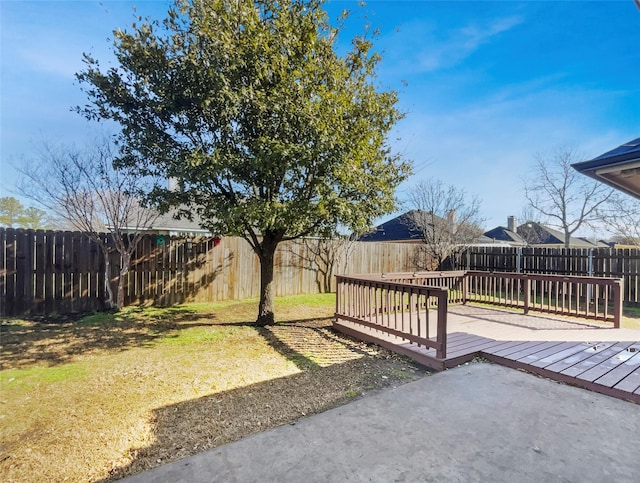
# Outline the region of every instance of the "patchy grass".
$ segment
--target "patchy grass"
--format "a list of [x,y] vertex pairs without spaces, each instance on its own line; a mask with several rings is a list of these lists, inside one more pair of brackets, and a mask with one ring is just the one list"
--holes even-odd
[[258,329],[248,324],[255,318],[256,301],[182,305],[170,308],[130,308],[119,313],[92,314],[79,318],[15,318],[2,321],[0,340],[2,363],[0,374],[0,480],[5,481],[91,481],[115,479],[211,448],[342,404],[369,391],[403,383],[425,375],[425,371],[404,358],[335,333],[331,329],[334,295],[278,298],[275,305],[280,324]]
[[621,326],[625,328],[634,329],[640,330],[640,307],[625,306],[623,309],[623,316]]

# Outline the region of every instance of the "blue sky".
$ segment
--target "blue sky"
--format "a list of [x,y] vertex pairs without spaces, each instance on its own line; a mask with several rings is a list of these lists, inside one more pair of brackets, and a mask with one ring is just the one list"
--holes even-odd
[[[487,229],[505,223],[508,215],[520,215],[524,205],[521,180],[536,153],[543,153],[561,145],[570,145],[587,160],[640,135],[640,12],[631,0],[617,1],[460,2],[456,1],[369,1],[363,9],[354,1],[332,1],[327,6],[332,19],[344,8],[354,11],[341,40],[345,42],[360,32],[364,21],[381,30],[375,46],[383,55],[378,82],[400,91],[400,107],[408,113],[394,133],[395,148],[414,162],[414,176],[402,185],[398,193],[401,199],[422,179],[437,178],[480,196]],[[87,52],[106,63],[111,58],[109,38],[116,27],[126,28],[134,19],[132,8],[136,4],[138,14],[164,17],[169,1],[0,1],[1,28],[0,143],[0,196],[9,196],[19,176],[13,168],[24,157],[32,157],[41,139],[81,143],[100,132],[99,125],[89,124],[70,108],[86,101],[73,75],[83,68],[82,53]]]

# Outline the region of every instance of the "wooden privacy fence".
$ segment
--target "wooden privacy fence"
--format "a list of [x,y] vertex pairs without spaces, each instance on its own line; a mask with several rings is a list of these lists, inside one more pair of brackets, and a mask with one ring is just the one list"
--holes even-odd
[[[81,233],[11,229],[0,228],[0,315],[67,313],[103,309],[106,300],[104,258],[98,246]],[[147,234],[138,245],[132,259],[130,270],[125,279],[125,305],[143,304],[168,305],[186,302],[209,302],[259,297],[259,260],[246,241],[237,237],[223,237],[217,245],[211,237],[190,239]],[[412,261],[415,257],[416,246],[390,243],[348,242],[331,245],[320,240],[309,239],[282,243],[276,253],[275,266],[276,295],[315,293],[334,288],[333,272],[360,272],[405,271],[413,269]],[[115,291],[120,265],[119,255],[114,252],[111,256],[111,273],[108,279]],[[104,240],[109,243],[110,235],[104,234]],[[333,282],[326,288],[325,281]]]
[[605,248],[583,249],[536,248],[528,247],[470,247],[460,259],[458,269],[485,271],[508,272],[535,274],[549,274],[575,276],[589,276],[619,278],[624,280],[623,302],[630,304],[640,304],[640,249],[621,249]]

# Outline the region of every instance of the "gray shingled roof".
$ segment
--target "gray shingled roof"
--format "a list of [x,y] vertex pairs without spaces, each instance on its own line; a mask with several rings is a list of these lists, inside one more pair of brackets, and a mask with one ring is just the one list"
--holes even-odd
[[161,214],[151,228],[153,230],[179,231],[200,232],[208,232],[208,230],[201,227],[201,221],[197,215],[193,215],[195,220],[191,221],[185,218],[178,219],[174,219],[175,211],[171,211],[162,215]]
[[[530,245],[564,245],[565,241],[564,233],[560,231],[535,222],[527,222],[518,226],[518,234]],[[570,237],[570,246],[573,248],[595,248],[603,245],[597,241],[593,242],[587,239],[582,238]]]
[[377,242],[384,241],[407,241],[414,240],[418,241],[423,238],[422,233],[415,225],[412,220],[412,215],[415,210],[411,210],[378,226],[372,232],[359,236],[358,241],[373,241]]
[[523,246],[527,244],[526,240],[516,233],[503,226],[499,226],[495,228],[484,233],[483,236],[487,237],[489,240],[493,240],[502,241],[508,242],[514,245],[523,245]]

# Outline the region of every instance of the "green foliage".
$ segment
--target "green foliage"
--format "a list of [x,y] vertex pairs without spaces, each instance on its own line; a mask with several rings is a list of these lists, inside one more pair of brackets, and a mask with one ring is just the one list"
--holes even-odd
[[49,215],[43,210],[33,207],[24,207],[20,201],[13,197],[2,197],[0,200],[0,226],[31,229],[47,229],[50,225]]
[[17,224],[20,216],[23,213],[24,209],[23,205],[15,197],[2,197],[0,200],[0,224],[4,226],[11,227]]
[[[77,75],[91,102],[77,110],[89,119],[112,119],[122,126],[118,164],[159,180],[147,196],[165,210],[176,205],[186,217],[196,212],[212,232],[245,237],[259,256],[264,269],[270,266],[278,242],[307,235],[334,233],[338,224],[360,232],[370,227],[374,219],[396,208],[395,189],[409,174],[411,167],[389,148],[387,135],[403,114],[396,108],[397,94],[393,91],[380,91],[374,83],[376,66],[380,60],[367,36],[353,38],[351,51],[340,57],[335,50],[339,29],[330,26],[320,0],[258,0],[254,1],[206,0],[194,2],[178,1],[163,22],[140,18],[130,31],[115,31],[114,49],[119,66],[103,71],[97,59],[85,55],[86,69]],[[263,288],[267,291],[271,276],[269,269],[262,271]],[[166,188],[166,178],[177,179],[178,191]]]
[[157,186],[152,198],[170,205],[190,201],[216,232],[246,236],[248,230],[281,232],[283,237],[294,237],[334,227],[338,221],[354,229],[365,229],[375,217],[394,208],[394,189],[407,176],[409,167],[392,154],[386,143],[386,135],[402,114],[395,108],[396,92],[378,92],[371,80],[380,57],[371,52],[372,42],[362,37],[353,39],[353,50],[341,58],[333,51],[338,31],[330,26],[318,1],[206,1],[190,3],[180,1],[164,22],[148,21],[132,25],[132,33],[116,30],[114,49],[120,65],[103,73],[97,61],[87,56],[87,70],[77,76],[87,86],[92,105],[80,110],[90,118],[111,118],[121,123],[124,146],[120,164],[139,168],[142,173],[177,178],[184,192],[174,193]]

